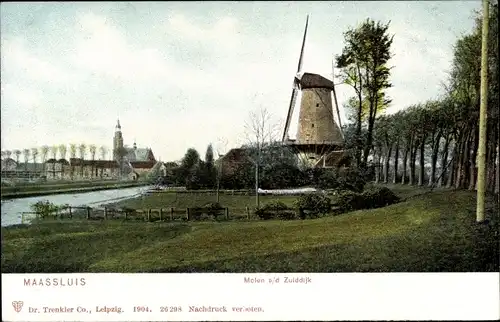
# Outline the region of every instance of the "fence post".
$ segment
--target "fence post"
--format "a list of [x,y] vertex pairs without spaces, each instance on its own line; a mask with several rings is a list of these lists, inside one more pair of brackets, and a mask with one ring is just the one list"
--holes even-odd
[[244,207],[247,209],[245,209],[246,211],[247,219],[250,219],[250,211],[248,206]]
[[172,207],[170,207],[170,220],[173,221],[174,219],[174,208]]
[[225,219],[228,220],[229,218],[229,209],[227,206],[225,209]]
[[125,215],[124,217],[126,221],[127,219],[128,212],[125,208],[125,210],[123,210]]
[[24,220],[25,216],[23,212],[21,215],[21,223],[24,224],[25,218]]
[[69,217],[72,218],[72,207],[70,206],[68,207],[69,211]]
[[186,218],[189,222],[190,218],[190,208],[186,208]]
[[147,217],[148,222],[151,221],[151,211],[153,210],[149,209],[148,208]]
[[104,207],[104,219],[107,219],[107,207]]
[[163,219],[163,208],[161,208],[159,209],[159,213],[160,221],[164,220]]
[[89,220],[91,216],[91,208],[89,207],[87,207],[87,220]]

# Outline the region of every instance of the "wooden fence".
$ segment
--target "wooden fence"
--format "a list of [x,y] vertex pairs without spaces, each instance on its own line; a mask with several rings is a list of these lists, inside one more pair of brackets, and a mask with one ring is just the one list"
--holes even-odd
[[[213,195],[217,194],[217,190],[207,190],[203,189],[197,190],[184,190],[168,189],[169,188],[161,190],[156,190],[152,189],[147,191],[147,193],[154,194],[166,194],[170,193],[183,194],[209,194]],[[222,190],[222,189],[218,191],[220,195],[255,195],[255,190]]]
[[[106,207],[100,208],[69,206],[46,215],[46,217],[63,219],[66,218],[78,218],[90,220],[99,220],[120,219],[129,220],[162,221],[186,221],[207,219],[210,217],[218,218],[222,217],[226,220],[233,219],[246,219],[259,218],[255,214],[253,209],[249,207],[241,208],[227,208],[212,209],[196,207],[192,208],[177,208],[173,207],[165,208],[135,209],[119,209]],[[28,216],[38,218],[41,216],[34,212],[21,212],[21,221],[24,223]]]

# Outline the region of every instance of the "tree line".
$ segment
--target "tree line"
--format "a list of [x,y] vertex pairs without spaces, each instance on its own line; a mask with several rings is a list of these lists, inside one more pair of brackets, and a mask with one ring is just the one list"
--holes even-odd
[[[389,81],[391,68],[388,64],[391,57],[390,50],[393,37],[389,33],[389,26],[368,19],[359,27],[351,29],[345,33],[345,48],[336,60],[342,80],[354,89],[356,94],[344,106],[352,123],[344,127],[347,148],[353,156],[356,167],[369,167],[369,156],[375,169],[375,181],[409,184],[475,189],[477,178],[476,158],[478,153],[481,55],[481,13],[476,13],[474,28],[471,33],[463,36],[457,40],[453,49],[452,65],[442,96],[426,102],[413,104],[394,114],[383,113],[391,101],[384,92],[393,85]],[[491,5],[489,24],[488,93],[486,162],[487,166],[487,191],[498,190],[499,108],[498,93],[498,4],[495,0]]]
[[[6,159],[13,158],[19,166],[21,163],[21,156],[23,156],[24,165],[25,171],[28,171],[28,165],[30,161],[34,163],[35,167],[33,170],[47,171],[47,161],[67,161],[66,158],[69,154],[69,158],[76,158],[85,159],[88,155],[93,162],[98,157],[102,160],[106,160],[109,152],[109,149],[105,146],[98,147],[94,144],[90,144],[88,145],[84,143],[78,144],[72,143],[68,146],[64,144],[50,146],[46,145],[37,148],[25,149],[21,150],[17,149],[11,151],[7,150],[1,152],[2,159]],[[52,162],[52,172],[55,177],[55,162]],[[36,169],[39,160],[42,164],[42,169]],[[74,164],[71,167],[71,172],[72,178],[75,171]],[[80,175],[83,176],[83,165],[80,168]]]

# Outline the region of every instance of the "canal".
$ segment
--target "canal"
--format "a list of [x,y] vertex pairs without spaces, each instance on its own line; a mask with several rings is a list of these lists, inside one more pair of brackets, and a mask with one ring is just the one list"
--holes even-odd
[[108,203],[116,201],[135,197],[151,187],[143,186],[141,187],[136,187],[120,189],[94,191],[90,192],[74,193],[51,195],[3,200],[1,202],[1,226],[3,227],[22,223],[21,214],[23,212],[31,212],[31,205],[39,201],[46,200],[57,205],[62,205],[67,204],[71,206],[80,206],[87,205],[95,207]]

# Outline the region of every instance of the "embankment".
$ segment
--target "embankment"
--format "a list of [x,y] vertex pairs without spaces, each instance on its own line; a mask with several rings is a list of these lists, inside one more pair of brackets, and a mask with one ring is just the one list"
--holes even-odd
[[89,182],[85,183],[70,184],[72,183],[57,185],[45,185],[22,187],[2,187],[1,192],[1,199],[9,199],[29,197],[49,195],[62,194],[75,192],[76,193],[97,191],[102,190],[119,189],[150,185],[146,182],[102,182],[96,183]]

